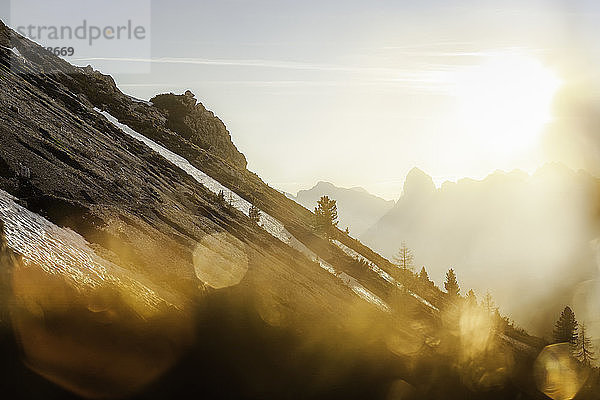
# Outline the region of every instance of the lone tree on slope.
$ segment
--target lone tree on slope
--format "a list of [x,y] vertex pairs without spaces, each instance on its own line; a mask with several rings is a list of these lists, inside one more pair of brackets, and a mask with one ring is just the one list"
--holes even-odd
[[317,201],[317,206],[314,211],[315,215],[315,227],[316,231],[324,235],[328,239],[335,237],[335,232],[338,222],[337,205],[335,200],[331,199],[327,196],[323,196]]
[[579,329],[579,333],[577,341],[575,356],[580,362],[586,366],[591,366],[592,362],[596,360],[591,338],[586,331],[585,324],[581,324]]
[[451,267],[448,272],[446,274],[446,279],[444,283],[444,286],[448,294],[453,297],[458,297],[459,295],[460,289],[455,272]]
[[575,314],[569,306],[566,306],[562,312],[559,318],[555,324],[555,328],[553,333],[554,337],[556,343],[569,343],[572,345],[576,345],[578,337],[577,332],[578,323],[575,318]]
[[411,250],[407,247],[406,242],[402,241],[400,249],[394,258],[394,260],[399,267],[403,270],[408,270],[412,271],[413,269],[414,256]]

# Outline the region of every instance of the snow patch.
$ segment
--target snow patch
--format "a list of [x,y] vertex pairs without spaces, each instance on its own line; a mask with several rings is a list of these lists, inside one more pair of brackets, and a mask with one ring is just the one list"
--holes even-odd
[[5,191],[0,190],[0,218],[6,226],[4,230],[7,243],[10,248],[22,255],[24,264],[29,267],[37,266],[49,274],[61,275],[69,279],[75,287],[81,288],[88,287],[97,287],[106,283],[123,288],[152,309],[156,309],[160,304],[165,302],[156,292],[136,278],[132,278],[133,274],[117,265],[98,256],[83,237],[69,229],[58,227],[39,215],[32,212],[16,203],[16,199]]

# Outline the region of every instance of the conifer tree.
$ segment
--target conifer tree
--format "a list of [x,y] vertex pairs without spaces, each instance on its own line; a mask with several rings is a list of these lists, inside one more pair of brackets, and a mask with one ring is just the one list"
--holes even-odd
[[394,258],[394,260],[400,269],[404,270],[408,270],[412,271],[413,269],[414,256],[411,250],[407,247],[406,242],[402,241],[400,249]]
[[559,318],[555,324],[555,328],[553,333],[555,342],[558,343],[569,343],[572,345],[576,345],[578,336],[577,333],[578,323],[575,318],[575,314],[569,306],[566,306],[562,312]]
[[317,206],[314,211],[315,217],[315,227],[316,231],[324,235],[328,239],[335,237],[335,232],[338,222],[337,205],[335,200],[331,199],[327,196],[323,196],[317,201]]
[[473,289],[470,289],[468,292],[466,297],[468,305],[473,307],[477,305],[477,299]]
[[589,367],[595,359],[595,354],[593,350],[592,340],[586,331],[585,324],[581,324],[579,331],[577,342],[575,355],[578,360],[584,365]]
[[457,297],[459,295],[460,289],[455,272],[451,267],[448,272],[446,274],[446,281],[444,282],[444,286],[448,294],[453,297]]
[[427,283],[431,282],[429,278],[428,274],[424,266],[423,266],[419,273],[419,278],[423,283]]

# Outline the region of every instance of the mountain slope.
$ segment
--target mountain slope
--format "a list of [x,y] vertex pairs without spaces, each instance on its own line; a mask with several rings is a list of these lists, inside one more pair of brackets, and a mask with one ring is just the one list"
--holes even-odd
[[[71,91],[58,81],[73,82],[77,74],[79,79],[95,79],[57,59],[18,37],[14,42],[24,56],[20,57],[8,49],[1,49],[2,73],[0,77],[2,113],[0,124],[2,143],[0,150],[0,184],[2,189],[16,196],[18,202],[57,225],[69,227],[82,235],[93,249],[107,260],[125,269],[132,279],[142,275],[151,289],[165,294],[172,305],[160,310],[159,317],[173,307],[182,313],[181,321],[187,321],[192,329],[192,306],[197,300],[217,296],[208,282],[198,281],[198,263],[211,262],[203,257],[226,257],[234,250],[247,260],[247,272],[240,283],[226,292],[231,301],[240,302],[274,325],[291,324],[298,327],[310,325],[326,316],[336,319],[335,326],[348,317],[349,306],[356,303],[362,307],[362,300],[318,265],[267,233],[234,208],[219,203],[216,196],[182,170],[140,142],[127,135],[94,110],[81,93]],[[103,268],[103,278],[95,284],[78,273],[66,275],[53,285],[61,289],[50,293],[42,306],[52,309],[47,303],[61,302],[59,292],[71,293],[71,287],[78,287],[93,298],[99,295],[96,288],[104,282],[123,282],[108,266]],[[84,394],[89,390],[83,377],[65,378],[73,372],[58,371],[30,347],[27,353],[31,363],[45,375],[61,382],[67,379],[74,391]],[[27,263],[43,262],[38,271],[58,270],[58,259],[34,256],[41,250],[17,246]],[[23,222],[30,226],[29,220],[19,218],[9,226],[9,243],[22,243]],[[118,283],[110,285],[120,298],[129,297],[129,287]],[[122,378],[111,376],[109,386],[118,393]],[[45,311],[63,320],[63,325],[73,327],[76,321],[64,322],[65,313]],[[44,326],[36,323],[27,330],[48,334]],[[220,319],[208,316],[199,318],[209,327]],[[145,330],[152,330],[155,322],[140,321]],[[73,371],[84,370],[90,366],[73,363]],[[53,282],[53,275],[42,275],[36,278]],[[21,314],[29,322],[31,313],[25,308]],[[221,157],[211,156],[215,163],[226,164]],[[52,73],[44,73],[40,70],[49,65]],[[59,337],[61,342],[71,340],[68,335]],[[38,295],[27,291],[18,296]],[[160,112],[154,110],[148,121]],[[96,87],[89,90],[100,92]]]
[[388,211],[393,207],[394,202],[385,200],[370,194],[363,189],[359,188],[340,188],[328,182],[318,182],[315,186],[307,190],[300,190],[293,199],[308,209],[313,210],[321,196],[328,196],[337,201],[339,221],[339,227],[343,228],[348,227],[353,235],[358,236],[364,231],[371,226]]

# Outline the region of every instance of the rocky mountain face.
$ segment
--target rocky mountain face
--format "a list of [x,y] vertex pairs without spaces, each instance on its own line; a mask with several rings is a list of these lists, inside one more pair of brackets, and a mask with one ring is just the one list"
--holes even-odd
[[[364,242],[391,258],[395,254],[403,241],[415,252],[416,267],[426,266],[431,276],[441,283],[445,272],[452,266],[457,272],[463,293],[472,288],[482,296],[490,289],[499,305],[519,323],[539,334],[550,332],[555,315],[566,304],[571,304],[581,282],[597,278],[596,251],[592,245],[599,234],[600,182],[584,172],[575,172],[559,165],[548,165],[541,168],[532,176],[516,171],[509,173],[497,172],[480,181],[466,179],[453,183],[448,182],[436,189],[431,179],[421,171],[413,171],[407,176],[403,195],[392,209],[361,237]],[[590,318],[584,307],[579,310],[582,318]]]
[[[312,213],[269,186],[247,169],[244,157],[236,150],[224,125],[193,98],[192,93],[157,95],[151,103],[138,101],[120,92],[112,78],[90,68],[76,68],[0,24],[0,247],[0,393],[10,398],[120,398],[153,399],[198,397],[211,398],[383,399],[399,393],[408,398],[540,398],[527,374],[543,342],[518,332],[497,319],[476,356],[465,340],[471,333],[458,330],[457,309],[436,287],[394,267],[389,261],[341,231],[333,242],[314,234]],[[261,210],[258,224],[247,216],[250,203]]]
[[188,91],[182,95],[164,94],[158,95],[151,99],[151,103],[165,114],[167,119],[167,127],[192,143],[226,160],[238,168],[246,169],[247,163],[244,155],[240,153],[232,142],[231,137],[225,126],[220,119],[216,118],[212,112],[207,110],[203,105],[196,100],[193,93]]
[[362,232],[370,227],[389,210],[393,207],[394,202],[385,200],[376,196],[370,194],[361,188],[340,188],[328,182],[318,182],[313,188],[299,191],[293,199],[308,209],[313,210],[321,196],[327,196],[336,200],[337,204],[339,220],[339,227],[342,229],[349,227],[350,232],[355,236],[360,236]]

